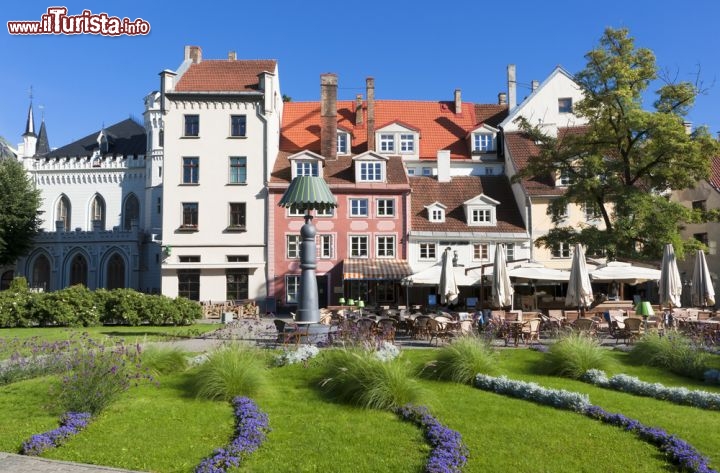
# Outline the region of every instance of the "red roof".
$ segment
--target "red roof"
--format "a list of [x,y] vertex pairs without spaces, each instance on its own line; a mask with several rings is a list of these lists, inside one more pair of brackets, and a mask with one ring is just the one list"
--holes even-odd
[[174,90],[178,92],[241,92],[258,90],[258,75],[265,71],[274,73],[276,69],[276,60],[204,60],[199,63],[191,64],[189,68],[181,77]]
[[[483,119],[491,119],[508,108],[504,106],[484,106],[482,120],[477,117],[475,104],[463,103],[461,114],[455,114],[453,102],[379,100],[375,102],[375,118],[376,130],[387,124],[397,122],[420,131],[419,156],[424,159],[436,159],[438,150],[450,150],[452,159],[470,159],[470,153],[466,138],[468,132],[476,128]],[[281,131],[280,150],[290,152],[309,150],[320,153],[320,102],[289,102],[284,104],[283,121]],[[367,150],[367,104],[363,102],[363,120],[361,125],[355,126],[355,101],[337,101],[338,126],[352,132],[352,154],[362,153]]]
[[714,188],[718,191],[720,191],[720,157],[714,157],[711,162],[710,175],[708,181],[711,185]]
[[[509,152],[507,158],[512,160],[516,171],[524,170],[528,165],[530,158],[538,154],[539,149],[531,137],[521,132],[510,132],[504,134],[505,144]],[[566,189],[556,187],[554,178],[549,175],[545,176],[536,176],[523,178],[520,182],[529,195],[562,195]]]
[[[525,232],[525,227],[515,201],[508,178],[504,176],[453,176],[450,182],[438,182],[435,177],[418,177],[409,178],[412,191],[411,206],[411,227],[413,231],[466,232],[504,232],[508,233]],[[496,226],[468,226],[463,203],[481,194],[500,202],[496,209]],[[429,221],[426,206],[438,201],[446,207],[445,223],[434,223]]]

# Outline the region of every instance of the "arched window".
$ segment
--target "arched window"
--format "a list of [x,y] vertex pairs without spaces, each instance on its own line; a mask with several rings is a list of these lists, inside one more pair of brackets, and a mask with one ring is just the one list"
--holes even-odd
[[63,222],[62,229],[67,232],[71,230],[71,207],[70,200],[64,195],[62,195],[59,200],[57,204],[56,212],[56,216],[55,220]]
[[116,252],[108,261],[106,272],[106,288],[110,290],[112,289],[125,288],[125,263],[122,257]]
[[70,274],[70,286],[80,284],[87,286],[88,265],[86,260],[81,254],[77,254],[71,261]]
[[91,203],[90,211],[91,221],[91,228],[95,229],[96,222],[99,222],[100,229],[103,230],[105,229],[105,202],[103,198],[99,195],[95,195]]
[[140,209],[139,202],[135,194],[129,194],[125,201],[123,212],[123,230],[130,230],[131,228],[132,221],[135,221],[139,226],[139,211]]
[[35,288],[39,288],[45,291],[49,290],[50,276],[50,263],[48,259],[45,255],[41,255],[35,259],[32,269],[31,287]]
[[9,270],[5,272],[0,277],[0,290],[5,290],[9,289],[9,288],[14,276],[14,272],[13,270]]

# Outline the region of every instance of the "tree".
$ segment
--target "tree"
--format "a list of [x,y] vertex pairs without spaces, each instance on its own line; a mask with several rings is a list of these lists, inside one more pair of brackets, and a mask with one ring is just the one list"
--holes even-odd
[[37,233],[40,222],[39,218],[40,192],[36,189],[26,173],[21,163],[12,159],[0,159],[0,265],[14,263],[18,257],[23,255],[31,248],[33,236]]
[[[702,91],[699,83],[675,82],[662,77],[663,85],[657,90],[652,112],[643,109],[643,98],[651,83],[660,78],[654,55],[649,49],[637,48],[627,29],[606,29],[597,47],[585,55],[587,66],[575,77],[585,97],[574,106],[574,112],[588,121],[585,126],[558,130],[557,136],[550,136],[523,120],[520,127],[539,144],[540,152],[517,177],[545,175],[566,176],[569,182],[565,194],[553,201],[548,210],[556,227],[535,242],[537,246],[551,247],[558,244],[579,242],[587,246],[589,254],[605,253],[609,258],[660,259],[665,243],[672,243],[679,255],[700,245],[696,240],[683,241],[680,232],[682,225],[696,217],[691,210],[669,200],[670,191],[694,186],[697,181],[708,177],[711,159],[720,149],[717,142],[703,126],[688,134],[683,120]],[[561,226],[565,209],[568,203],[590,206],[602,218],[605,229],[587,225],[577,228]]]

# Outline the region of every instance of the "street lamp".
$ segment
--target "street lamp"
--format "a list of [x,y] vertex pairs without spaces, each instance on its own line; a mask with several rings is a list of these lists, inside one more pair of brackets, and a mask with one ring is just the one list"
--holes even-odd
[[298,308],[295,318],[295,322],[307,324],[319,323],[320,319],[318,290],[315,270],[317,266],[315,237],[316,229],[312,222],[311,210],[329,210],[337,207],[337,203],[324,179],[314,176],[296,176],[280,200],[278,205],[286,208],[290,207],[305,212],[305,222],[300,231],[301,238],[300,255],[301,276],[298,297]]

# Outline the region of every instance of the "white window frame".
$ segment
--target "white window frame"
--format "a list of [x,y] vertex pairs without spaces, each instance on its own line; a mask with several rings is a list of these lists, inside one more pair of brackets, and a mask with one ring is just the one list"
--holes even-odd
[[334,247],[333,242],[334,239],[332,234],[319,234],[318,237],[318,249],[317,253],[320,259],[333,259],[333,251]]
[[[436,261],[437,259],[437,242],[419,242],[418,247],[419,260]],[[423,252],[425,254],[423,257]],[[432,253],[432,255],[429,254]]]
[[286,235],[286,259],[300,259],[300,251],[302,240],[300,235]]
[[300,284],[300,275],[286,275],[285,280],[285,297],[286,303],[290,304],[294,304],[298,303],[298,299]]
[[379,141],[380,147],[380,153],[395,153],[395,135],[390,133],[380,133],[380,137]]
[[[392,198],[377,198],[376,201],[376,216],[381,217],[395,217],[396,213],[396,207],[395,203],[396,199]],[[390,208],[391,212],[388,214],[388,203],[390,203]]]
[[[369,258],[370,253],[369,244],[370,243],[368,235],[348,235],[348,253],[350,258],[364,259]],[[355,240],[357,240],[357,245],[358,251],[356,252],[353,246],[355,245]],[[360,251],[363,244],[362,242],[364,239],[364,253]]]
[[[486,243],[473,243],[473,261],[489,261],[489,245]],[[479,257],[478,255],[479,252]]]
[[473,152],[486,153],[494,152],[496,149],[496,140],[495,136],[491,133],[475,133],[473,136]]
[[[558,113],[573,113],[573,102],[572,97],[560,97],[562,98],[558,98]],[[565,106],[565,105],[569,105],[570,106]]]
[[319,162],[315,161],[305,160],[295,160],[294,167],[294,177],[301,176],[320,176],[320,167]]
[[383,182],[384,180],[385,163],[378,161],[360,161],[358,164],[358,168],[360,172],[358,180],[360,182]]
[[350,150],[350,144],[349,146],[350,140],[349,133],[338,131],[337,136],[337,155],[344,155],[349,154]]
[[568,259],[572,257],[572,254],[570,245],[560,242],[550,250],[553,258],[562,259]]
[[506,250],[506,259],[509,263],[509,261],[514,261],[515,259],[515,244],[513,243],[507,243],[505,244]]
[[[349,211],[350,217],[358,217],[365,218],[369,216],[369,198],[349,198]],[[362,210],[359,204],[362,202],[363,200],[365,203],[364,209],[365,213],[364,214],[356,213]]]
[[471,223],[477,225],[492,225],[493,221],[493,209],[489,208],[480,208],[476,207],[471,209]]
[[412,167],[408,167],[407,170],[407,175],[410,176],[415,176],[416,174],[416,169]]
[[583,211],[586,221],[590,221],[597,220],[601,218],[601,213],[597,207],[591,203],[584,202],[583,205]]
[[[375,254],[377,258],[386,258],[390,259],[396,257],[396,239],[395,235],[377,235],[375,240],[376,248]],[[389,242],[391,244],[388,246]]]
[[399,135],[400,149],[400,153],[405,154],[415,154],[415,134],[411,133],[400,133]]
[[429,221],[431,222],[440,223],[445,222],[445,210],[441,208],[435,207],[429,209]]

